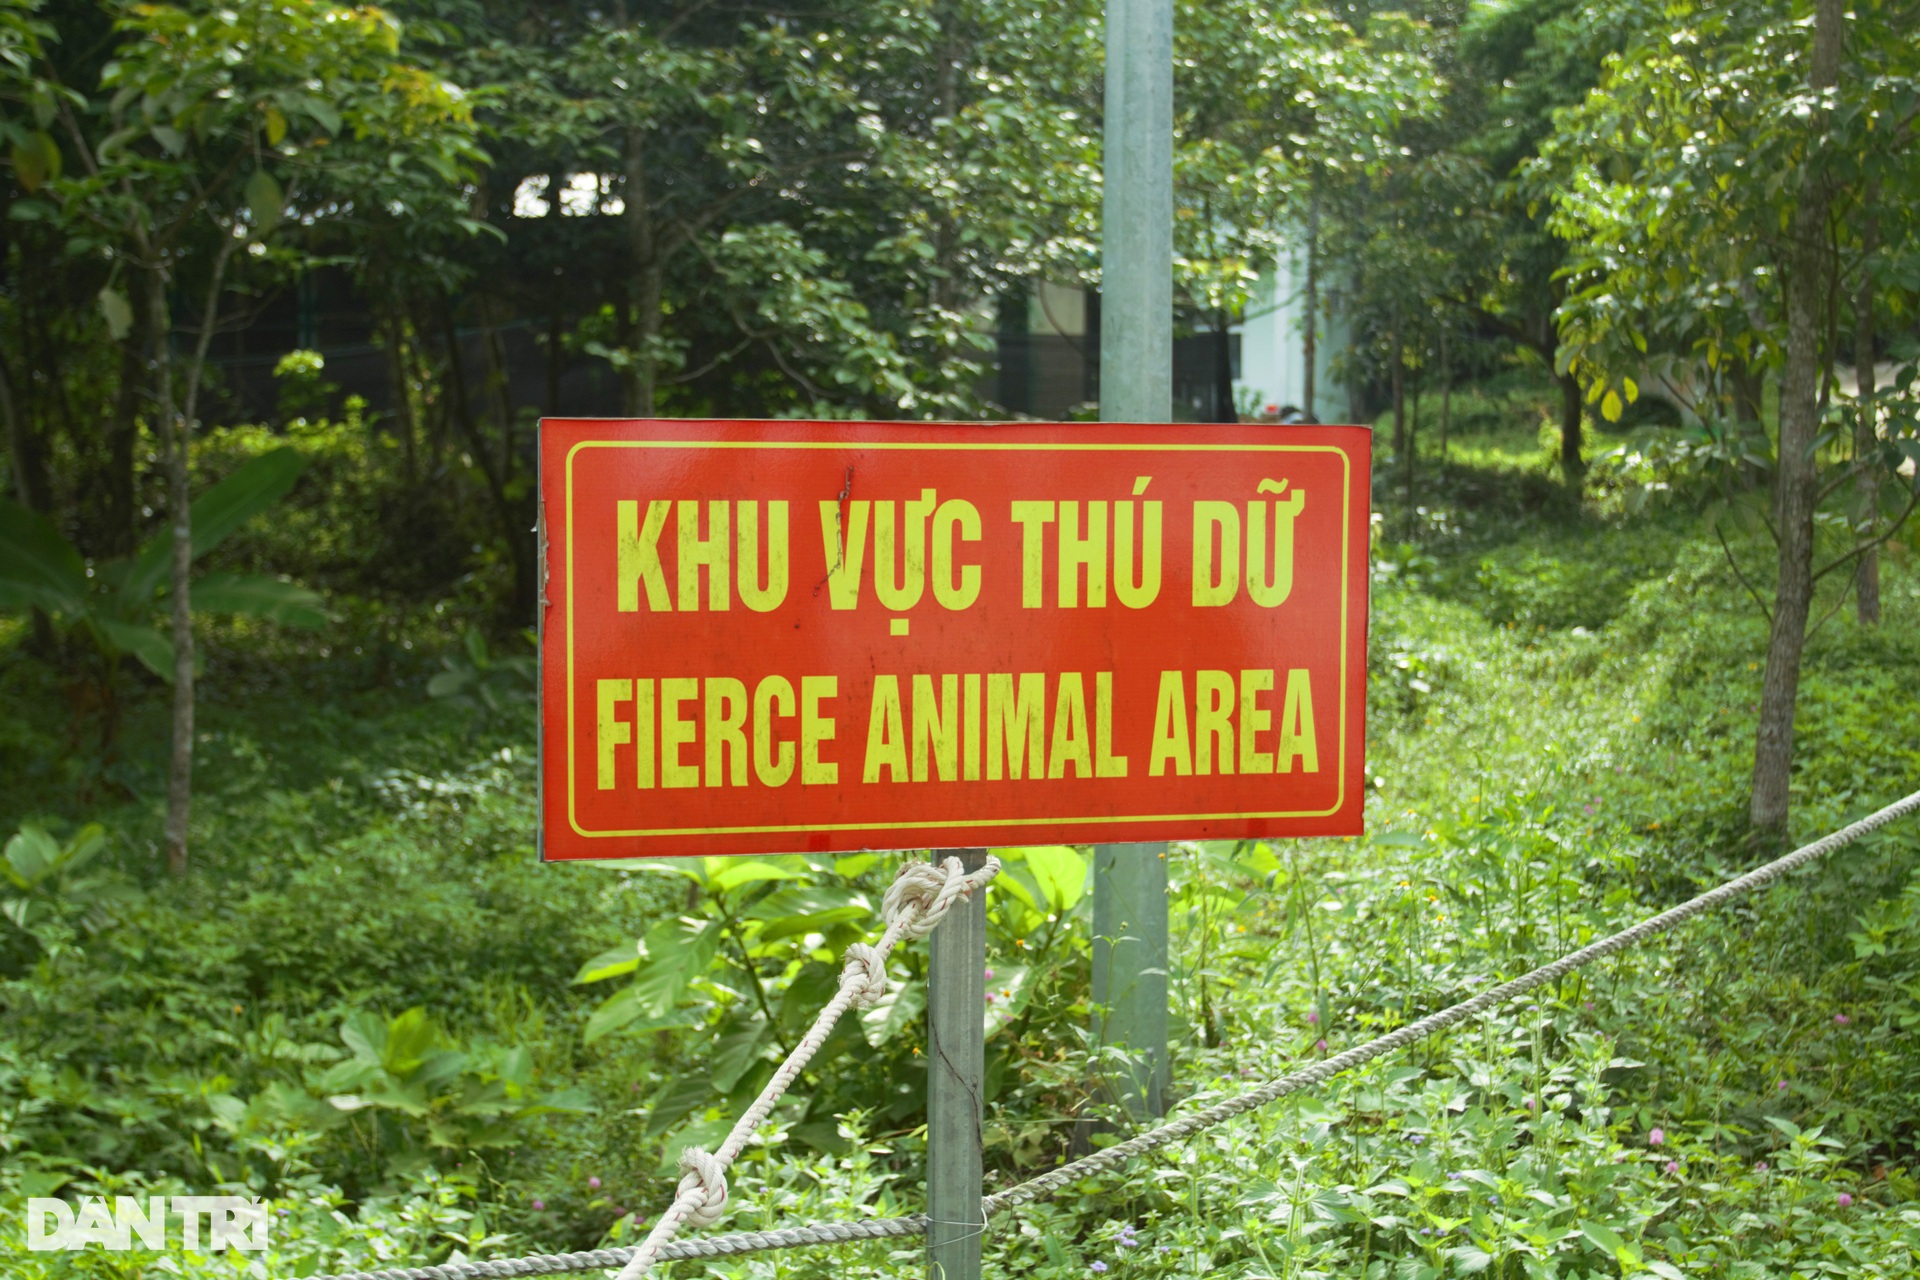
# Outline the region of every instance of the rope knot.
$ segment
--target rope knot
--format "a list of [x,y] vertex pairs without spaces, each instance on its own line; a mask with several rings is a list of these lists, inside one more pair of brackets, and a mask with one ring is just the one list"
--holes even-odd
[[705,1228],[719,1221],[727,1211],[729,1192],[723,1164],[715,1155],[698,1148],[690,1147],[682,1150],[679,1162],[683,1175],[678,1187],[678,1194],[683,1197],[698,1192],[701,1202],[687,1213],[685,1221],[694,1228]]
[[854,943],[847,948],[843,956],[844,967],[840,982],[842,988],[851,992],[853,1006],[864,1009],[875,1005],[889,991],[889,980],[884,957],[875,947],[862,943]]
[[992,879],[1001,867],[998,859],[990,856],[978,871],[966,874],[957,857],[949,857],[937,866],[922,861],[904,864],[883,898],[882,911],[883,919],[889,927],[898,925],[902,936],[909,939],[922,939],[930,934],[956,902]]

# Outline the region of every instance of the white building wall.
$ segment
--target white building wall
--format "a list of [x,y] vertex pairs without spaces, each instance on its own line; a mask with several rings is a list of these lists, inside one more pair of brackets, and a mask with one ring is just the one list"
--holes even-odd
[[1235,380],[1236,404],[1263,419],[1286,407],[1305,408],[1318,422],[1340,422],[1347,415],[1347,389],[1334,383],[1331,371],[1333,359],[1346,342],[1345,327],[1328,321],[1323,300],[1317,337],[1314,405],[1305,405],[1304,318],[1305,258],[1296,256],[1285,259],[1259,283],[1239,331],[1241,338],[1240,376]]

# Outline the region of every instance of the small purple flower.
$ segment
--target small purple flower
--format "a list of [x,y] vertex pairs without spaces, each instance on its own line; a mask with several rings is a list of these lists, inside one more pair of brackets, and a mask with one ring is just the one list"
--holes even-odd
[[1109,1269],[1104,1261],[1096,1260],[1091,1263],[1090,1270],[1097,1273],[1104,1273]]
[[1663,1145],[1666,1136],[1662,1128],[1656,1127],[1651,1129],[1648,1135],[1648,1141],[1651,1146],[1656,1147]]
[[995,971],[990,966],[984,970],[984,979],[989,982],[993,980]]
[[531,1202],[531,1206],[534,1211],[544,1211],[546,1206],[543,1199],[535,1199]]
[[1765,1173],[1769,1167],[1766,1161],[1758,1161],[1754,1167],[1756,1172]]
[[1842,1192],[1837,1195],[1836,1202],[1840,1208],[1849,1208],[1853,1202],[1853,1197],[1848,1192]]
[[1777,1089],[1784,1092],[1789,1088],[1788,1084],[1784,1079],[1777,1082]]
[[1669,1174],[1678,1174],[1680,1167],[1678,1160],[1669,1160],[1665,1166],[1665,1171]]
[[1583,1001],[1583,1009],[1588,1012],[1592,1012],[1594,1008],[1593,1002],[1589,1000],[1590,1001]]
[[602,1184],[601,1179],[597,1176],[590,1176],[587,1181],[588,1188],[598,1190]]
[[1328,1047],[1326,1039],[1322,1038],[1317,1041],[1315,1047],[1318,1052],[1325,1053]]
[[1535,1099],[1530,1096],[1523,1099],[1523,1105],[1526,1110],[1530,1112],[1534,1111],[1536,1106]]
[[1311,1025],[1317,1024],[1319,1020],[1319,1016],[1317,1011],[1310,1011],[1306,1014],[1306,1021]]
[[1419,1145],[1423,1140],[1422,1136],[1418,1134],[1414,1134],[1410,1136],[1410,1142],[1414,1145]]
[[1845,1026],[1850,1025],[1851,1020],[1849,1016],[1844,1013],[1836,1013],[1833,1019],[1834,1023],[1839,1026]]
[[1450,1181],[1457,1181],[1464,1176],[1458,1171],[1449,1171],[1446,1178]]

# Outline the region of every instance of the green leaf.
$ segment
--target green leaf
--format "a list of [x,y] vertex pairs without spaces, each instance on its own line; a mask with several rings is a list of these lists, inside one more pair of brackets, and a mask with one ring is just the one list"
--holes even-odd
[[584,963],[572,981],[576,984],[589,984],[635,971],[641,964],[638,943],[630,942],[606,951]]
[[1619,393],[1609,388],[1605,393],[1601,403],[1601,411],[1604,418],[1611,423],[1618,422],[1623,413],[1623,407]]
[[583,1033],[583,1042],[589,1045],[641,1018],[645,1012],[641,1005],[639,995],[632,986],[622,989],[602,1002],[591,1014]]
[[88,588],[85,563],[80,554],[45,517],[11,501],[0,498],[0,607],[37,606],[51,613],[73,615],[85,611]]
[[1637,401],[1639,393],[1637,383],[1632,377],[1623,377],[1622,384],[1626,402],[1630,404]]
[[1616,1257],[1625,1244],[1621,1237],[1611,1229],[1601,1224],[1582,1221],[1580,1227],[1582,1235],[1611,1258]]
[[237,574],[212,574],[192,584],[190,591],[193,612],[244,615],[291,626],[313,628],[325,625],[329,620],[320,596],[308,589],[265,575]]
[[924,981],[916,979],[895,986],[874,1005],[861,1013],[862,1028],[871,1048],[880,1049],[914,1024],[924,1015],[926,1006],[926,987]]
[[690,1074],[671,1078],[654,1095],[648,1104],[645,1136],[651,1138],[659,1136],[697,1109],[709,1103],[714,1098],[714,1087],[703,1075]]
[[723,866],[709,873],[709,888],[723,892],[749,884],[765,881],[806,879],[805,873],[784,868],[769,862],[751,859],[726,859]]
[[110,286],[103,286],[97,296],[99,309],[108,328],[111,339],[116,342],[123,340],[131,329],[133,318],[131,306],[123,294]]
[[253,225],[252,230],[255,238],[262,239],[271,234],[281,220],[285,205],[284,193],[278,181],[264,167],[255,170],[246,183],[244,193]]
[[6,845],[5,858],[24,888],[36,884],[56,866],[60,853],[59,844],[43,828],[33,825],[23,825]]
[[1087,881],[1087,862],[1076,850],[1065,846],[1043,846],[1024,849],[1025,861],[1053,909],[1061,914],[1072,908],[1084,894]]
[[1684,1273],[1670,1263],[1658,1260],[1650,1260],[1645,1263],[1646,1269],[1661,1277],[1665,1280],[1685,1280]]
[[340,1032],[341,1040],[361,1063],[377,1065],[381,1062],[387,1035],[387,1022],[369,1010],[356,1010],[343,1020]]
[[713,1043],[710,1075],[712,1087],[720,1093],[729,1093],[753,1064],[760,1058],[762,1049],[770,1039],[769,1028],[763,1019],[755,1016],[742,1019],[722,1031]]
[[96,636],[103,640],[115,653],[130,654],[157,676],[170,683],[173,679],[174,649],[171,639],[153,626],[97,615],[89,621]]
[[16,174],[23,188],[31,194],[47,181],[60,176],[62,160],[61,153],[52,136],[43,129],[17,135],[11,149],[11,158]]
[[264,123],[265,133],[269,146],[278,146],[288,131],[288,122],[283,112],[276,106],[269,105],[266,109]]
[[[192,558],[197,559],[213,549],[243,525],[275,504],[288,492],[306,466],[306,458],[295,448],[283,447],[252,458],[194,500],[190,508]],[[166,577],[172,537],[164,529],[142,545],[134,566],[123,587],[123,598],[129,602],[143,602],[151,598]]]

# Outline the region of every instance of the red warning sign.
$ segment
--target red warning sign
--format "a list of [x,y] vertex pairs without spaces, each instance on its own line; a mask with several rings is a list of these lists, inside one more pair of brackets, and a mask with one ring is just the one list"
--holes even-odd
[[1359,833],[1363,803],[1370,438],[1365,428],[1238,425],[984,425],[652,420],[547,420],[541,424],[542,855],[555,859]]

